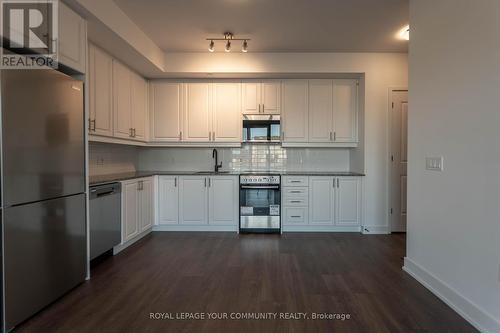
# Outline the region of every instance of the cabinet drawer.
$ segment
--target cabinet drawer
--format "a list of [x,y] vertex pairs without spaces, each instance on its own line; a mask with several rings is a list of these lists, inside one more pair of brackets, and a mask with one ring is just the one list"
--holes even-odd
[[307,221],[308,215],[308,208],[304,207],[284,207],[283,210],[283,214],[284,224],[291,225],[303,224],[307,224],[309,222]]
[[308,177],[306,176],[286,176],[284,177],[283,178],[283,182],[284,186],[288,186],[299,187],[308,186]]
[[301,198],[308,197],[308,193],[309,191],[308,187],[284,187],[282,193],[283,191],[283,196],[285,199],[290,198]]
[[296,198],[290,197],[283,199],[283,206],[291,207],[295,206],[302,207],[307,207],[308,205],[308,198],[306,197],[298,197]]

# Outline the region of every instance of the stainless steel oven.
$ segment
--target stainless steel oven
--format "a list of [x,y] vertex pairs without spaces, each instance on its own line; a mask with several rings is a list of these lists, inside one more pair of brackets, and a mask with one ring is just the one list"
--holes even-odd
[[280,143],[281,136],[280,121],[280,115],[243,115],[243,130],[242,137],[244,142],[253,143]]
[[252,233],[281,233],[281,196],[280,175],[257,175],[253,174],[245,175],[240,175],[240,225],[239,229],[241,233],[249,232]]

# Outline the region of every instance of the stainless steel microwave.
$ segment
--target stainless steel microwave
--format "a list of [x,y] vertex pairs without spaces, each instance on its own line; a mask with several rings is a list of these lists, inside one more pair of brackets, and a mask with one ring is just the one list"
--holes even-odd
[[244,142],[253,143],[251,142],[262,143],[268,142],[271,143],[279,143],[281,138],[281,134],[280,115],[243,115],[243,132],[242,137]]

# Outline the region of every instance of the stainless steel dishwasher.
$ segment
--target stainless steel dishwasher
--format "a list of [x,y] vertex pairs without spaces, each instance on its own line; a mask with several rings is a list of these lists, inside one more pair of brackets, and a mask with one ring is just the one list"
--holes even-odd
[[90,186],[90,254],[91,260],[110,250],[121,242],[121,183],[111,183],[109,184]]

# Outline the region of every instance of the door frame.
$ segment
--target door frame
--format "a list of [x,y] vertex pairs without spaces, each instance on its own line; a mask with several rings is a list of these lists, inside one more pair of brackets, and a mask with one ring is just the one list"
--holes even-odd
[[391,147],[392,139],[392,110],[393,94],[396,92],[405,92],[409,93],[408,87],[399,87],[390,87],[388,93],[388,106],[387,108],[388,118],[387,126],[388,124],[387,137],[387,194],[386,198],[387,202],[386,212],[387,210],[387,234],[392,234],[392,221],[391,212],[393,195],[392,186],[392,171],[393,173],[391,162],[392,145]]

